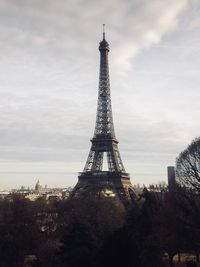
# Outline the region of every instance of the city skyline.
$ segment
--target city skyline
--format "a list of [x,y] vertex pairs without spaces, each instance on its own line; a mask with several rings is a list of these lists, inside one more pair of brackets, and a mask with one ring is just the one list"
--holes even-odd
[[119,146],[126,170],[131,174],[133,184],[156,183],[161,180],[167,180],[167,165],[175,165],[175,158],[200,132],[198,121],[200,108],[198,102],[200,79],[199,71],[200,63],[200,21],[199,17],[200,5],[198,1],[171,0],[161,1],[156,0],[148,1],[95,1],[62,1],[54,2],[50,0],[44,2],[36,1],[27,1],[0,1],[1,38],[0,43],[1,52],[0,69],[1,74],[0,99],[0,148],[1,152],[0,167],[0,189],[15,188],[24,185],[32,186],[37,179],[50,186],[74,186],[77,181],[77,173],[83,170],[95,123],[99,70],[98,44],[102,37],[102,23],[106,24],[107,39],[111,46],[111,54],[109,58],[113,114],[116,134],[120,142]]

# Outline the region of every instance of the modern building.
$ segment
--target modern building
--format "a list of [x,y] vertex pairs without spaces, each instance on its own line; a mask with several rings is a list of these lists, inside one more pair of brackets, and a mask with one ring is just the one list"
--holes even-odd
[[169,189],[172,188],[174,188],[176,184],[175,169],[175,167],[173,166],[169,166],[167,167],[168,179],[168,183]]

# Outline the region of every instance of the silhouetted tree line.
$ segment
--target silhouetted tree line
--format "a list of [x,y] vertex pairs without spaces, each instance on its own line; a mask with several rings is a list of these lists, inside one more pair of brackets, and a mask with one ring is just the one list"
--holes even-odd
[[179,179],[179,183],[190,188],[191,188],[196,191],[196,195],[198,193],[199,195],[200,191],[200,137],[199,137],[197,138],[196,138],[189,144],[187,148],[180,153],[176,161],[177,177]]
[[178,187],[169,192],[154,193],[144,190],[142,195],[130,205],[126,207],[112,199],[99,194],[86,194],[82,197],[60,201],[56,200],[48,201],[41,198],[35,201],[30,201],[19,195],[13,195],[6,199],[0,201],[0,267],[24,267],[29,255],[35,255],[35,260],[32,266],[39,267],[108,267],[116,266],[137,267],[163,267],[161,256],[167,252],[171,260],[169,266],[173,266],[173,256],[177,253],[183,251],[191,251],[199,254],[200,246],[200,202],[198,197],[189,189]]

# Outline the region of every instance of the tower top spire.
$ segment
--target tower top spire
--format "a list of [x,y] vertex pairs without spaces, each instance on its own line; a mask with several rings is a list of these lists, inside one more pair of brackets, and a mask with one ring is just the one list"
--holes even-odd
[[99,46],[99,50],[102,51],[109,51],[109,45],[107,41],[105,39],[105,24],[103,24],[103,39],[100,43]]
[[103,40],[105,40],[105,24],[103,24]]

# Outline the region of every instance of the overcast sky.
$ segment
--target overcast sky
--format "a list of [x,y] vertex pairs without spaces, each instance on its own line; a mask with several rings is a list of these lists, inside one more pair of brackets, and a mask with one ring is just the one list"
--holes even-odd
[[200,114],[200,17],[200,0],[194,0],[61,0],[0,0],[0,189],[15,188],[23,185],[32,187],[38,179],[49,186],[73,186],[77,181],[77,173],[83,170],[90,147],[90,140],[94,132],[98,87],[99,65],[98,43],[102,38],[102,24],[106,23],[106,38],[110,45],[109,58],[113,113],[116,135],[119,141],[119,148],[126,171],[130,173],[133,184],[154,183],[167,180],[167,165],[175,165],[175,159],[191,140],[200,134],[199,118]]

